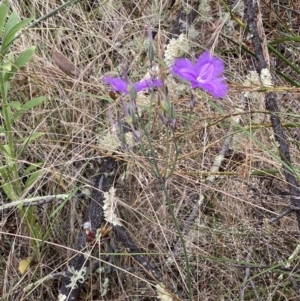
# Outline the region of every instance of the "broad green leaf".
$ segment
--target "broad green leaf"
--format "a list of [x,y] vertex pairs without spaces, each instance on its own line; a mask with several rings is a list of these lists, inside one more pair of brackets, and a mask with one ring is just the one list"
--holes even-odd
[[23,175],[24,176],[25,176],[34,171],[39,167],[41,167],[43,163],[42,162],[38,163],[32,164],[24,170]]
[[8,198],[12,201],[16,201],[20,198],[19,197],[16,193],[14,188],[12,184],[8,183],[6,183],[1,186],[1,187],[5,193]]
[[17,143],[27,142],[25,143],[27,143],[35,140],[40,137],[44,135],[46,133],[40,132],[36,132],[34,133],[28,137],[19,139],[18,138]]
[[31,46],[20,54],[15,61],[15,65],[20,68],[24,66],[32,57],[34,54],[36,46]]
[[4,32],[3,37],[2,45],[2,49],[4,48],[3,44],[8,34],[12,29],[13,27],[17,25],[19,21],[19,17],[16,11],[13,11],[11,15],[9,17],[6,23]]
[[6,19],[8,10],[8,5],[7,7],[6,3],[1,3],[0,6],[0,34],[2,37],[2,33]]
[[[5,54],[9,46],[13,41],[17,32],[28,24],[34,19],[32,18],[28,18],[18,23],[14,26],[8,31],[7,32],[5,27],[5,36],[3,37],[2,52],[4,54]],[[17,18],[18,20],[18,15]]]
[[2,66],[1,64],[1,69],[3,69],[7,71],[11,71],[12,70],[12,66],[11,62],[5,62]]
[[11,71],[5,74],[3,78],[4,78],[4,81],[8,81],[17,70],[22,67],[31,59],[34,54],[35,50],[35,46],[31,46],[20,54],[16,59],[15,62],[12,55],[9,55],[8,61],[3,65],[7,64],[7,71]]
[[10,68],[10,72],[5,73],[5,75],[3,77],[4,82],[8,82],[9,80],[12,76],[17,70],[17,69],[14,63],[14,55],[13,53],[9,53],[8,55],[7,62],[8,63],[11,65]]
[[[4,94],[5,95],[7,96],[8,94],[8,92],[10,88],[10,82],[9,81],[5,81],[4,84],[4,92],[3,90]],[[6,77],[6,74],[5,75]]]
[[7,165],[7,167],[11,166],[15,164],[15,160],[13,158],[13,153],[12,155],[13,149],[12,151],[10,147],[8,146],[10,145],[3,145],[4,150],[3,154],[5,158],[5,161]]
[[13,119],[12,119],[14,123],[18,118],[20,116],[25,112],[27,111],[23,109],[22,108],[21,106],[20,110],[19,110],[13,115]]
[[[5,145],[4,145],[0,143],[0,151],[5,152],[6,152],[6,150]],[[5,128],[3,132],[5,133],[5,131],[6,133]],[[1,163],[0,165],[0,170],[1,168]]]
[[25,103],[22,107],[22,109],[26,109],[27,110],[31,109],[36,106],[40,104],[45,101],[46,98],[43,96],[39,96],[41,97],[37,97],[30,100]]
[[6,115],[3,115],[3,116],[5,120],[5,124],[7,129],[10,129],[11,128],[12,118],[11,107],[7,105],[2,109],[5,110],[6,110]]
[[40,96],[32,99],[28,101],[23,105],[19,111],[14,114],[13,120],[16,121],[18,117],[28,110],[31,109],[40,104],[46,99],[44,96]]
[[21,108],[21,103],[18,101],[10,101],[8,104],[9,106],[17,110],[20,110]]
[[7,55],[8,59],[8,61],[13,62],[14,60],[14,53],[10,52],[12,53],[10,53]]
[[32,173],[28,179],[27,180],[25,184],[25,189],[29,188],[36,180],[40,178],[40,177],[43,173],[44,171],[41,169],[38,170]]
[[17,70],[17,69],[16,67],[12,65],[11,71],[5,73],[4,77],[3,78],[4,82],[9,82],[11,77],[14,75]]
[[28,137],[19,139],[17,142],[24,142],[22,146],[18,151],[17,157],[21,156],[21,155],[26,147],[27,147],[28,144],[33,141],[44,135],[44,133],[40,132],[36,132],[32,134]]
[[[35,209],[34,206],[30,206],[26,208],[26,210],[20,208],[22,206],[18,206],[21,210],[21,213],[26,222],[27,230],[28,230],[31,237],[41,239],[42,237],[42,231],[39,223],[37,222]],[[38,244],[41,242],[36,242],[38,246]]]
[[2,163],[0,163],[0,176],[1,174],[2,178],[0,178],[0,183],[2,184],[10,182],[11,180],[10,174],[8,173],[9,169],[6,165],[4,167]]

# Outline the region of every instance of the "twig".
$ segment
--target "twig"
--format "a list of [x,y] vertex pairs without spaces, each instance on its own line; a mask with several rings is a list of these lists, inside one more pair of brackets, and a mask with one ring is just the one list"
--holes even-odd
[[[290,266],[290,263],[296,258],[294,258],[299,251],[299,245],[298,245],[291,256],[289,257],[288,262],[287,264],[283,265],[280,267],[278,268],[284,271],[287,270],[289,270]],[[288,277],[293,286],[295,291],[296,291],[298,297],[297,300],[299,301],[300,299],[300,290],[298,285],[297,282],[293,276],[289,275]],[[268,247],[276,258],[278,262],[283,262],[282,258],[279,255],[277,251],[272,245],[268,243],[266,239],[264,239],[265,242]],[[280,275],[278,278],[281,277]]]
[[44,197],[39,196],[37,197],[29,198],[21,200],[16,201],[6,204],[0,206],[0,214],[1,214],[5,213],[8,209],[15,208],[21,205],[24,206],[43,205],[51,202],[55,200],[60,200],[64,201],[74,196],[73,192],[70,194],[65,194],[51,195]]
[[287,215],[293,211],[289,206],[286,210],[285,210],[280,214],[275,217],[270,219],[269,222],[269,223],[273,223],[276,222],[283,217]]
[[[244,298],[245,291],[247,287],[248,283],[247,285],[248,278],[250,277],[250,266],[246,267],[245,276],[243,281],[243,285],[241,289],[240,298],[241,301],[242,301],[246,300]],[[249,262],[251,258],[253,250],[254,240],[254,238],[252,238],[251,241],[251,245],[250,247],[246,258],[246,262]],[[261,300],[256,289],[256,287],[252,279],[250,282],[250,283],[255,293],[256,297],[257,300]]]
[[[291,198],[291,204],[297,207],[300,207],[300,192],[298,182],[296,178],[293,173],[293,169],[291,164],[291,160],[289,148],[280,119],[277,114],[279,110],[275,94],[271,92],[266,93],[265,102],[266,109],[270,112],[270,116],[272,125],[274,132],[275,138],[279,145],[279,152],[283,167],[286,180],[288,184]],[[258,64],[258,69],[263,86],[272,86],[272,78],[265,59],[257,26],[255,17],[256,15],[256,10],[254,6],[253,0],[245,0],[246,12],[250,34],[252,35],[252,41],[254,48]],[[300,230],[300,211],[295,211],[298,223],[298,227]]]
[[125,228],[121,226],[115,226],[114,228],[114,232],[118,242],[119,240],[128,251],[129,253],[133,253],[133,255],[132,255],[145,270],[149,273],[148,276],[155,279],[160,282],[163,283],[163,281],[162,277],[153,267],[148,261],[145,256],[140,253],[142,253],[138,247],[136,245]]
[[251,280],[250,283],[251,285],[257,300],[260,301],[261,299],[258,293],[255,285],[253,280]]

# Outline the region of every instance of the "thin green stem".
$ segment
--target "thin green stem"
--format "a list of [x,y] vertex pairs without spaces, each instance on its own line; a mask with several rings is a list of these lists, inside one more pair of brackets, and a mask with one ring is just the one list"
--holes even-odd
[[[151,140],[149,133],[145,127],[142,127],[145,135],[147,139],[148,144],[150,148],[152,159],[150,159],[146,153],[144,145],[141,141],[140,148],[145,156],[145,157],[150,164],[153,172],[156,177],[162,186],[170,214],[174,223],[177,232],[181,243],[184,255],[185,262],[187,273],[187,284],[189,295],[189,300],[192,301],[192,285],[190,273],[190,265],[187,251],[185,242],[178,222],[175,215],[173,207],[171,203],[166,183],[168,178],[170,178],[174,171],[178,157],[178,146],[176,142],[176,138],[173,134],[175,149],[175,158],[169,173],[167,169],[165,175],[165,176],[162,175],[157,164],[157,160],[153,146]],[[167,161],[167,168],[169,165]]]
[[189,295],[189,300],[191,301],[193,300],[192,295],[192,285],[190,271],[190,265],[187,251],[185,242],[179,225],[175,215],[173,206],[170,200],[169,194],[167,188],[166,182],[160,175],[159,180],[161,182],[166,199],[169,211],[173,221],[180,240],[182,246],[185,262],[187,273],[187,283]]
[[[9,148],[12,154],[13,148],[13,135],[9,111],[10,109],[8,105],[7,97],[7,93],[8,87],[5,85],[9,83],[5,83],[3,78],[3,74],[1,74],[0,79],[1,91],[2,101],[2,105],[3,109],[2,111],[4,116],[5,124],[5,128],[8,142]],[[3,62],[1,60],[0,64],[2,65]]]

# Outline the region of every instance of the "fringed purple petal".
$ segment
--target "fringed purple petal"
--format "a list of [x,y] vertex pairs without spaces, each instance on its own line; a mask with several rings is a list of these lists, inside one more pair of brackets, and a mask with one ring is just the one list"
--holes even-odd
[[191,61],[187,59],[178,59],[174,62],[176,63],[171,67],[171,72],[175,75],[179,76],[180,78],[191,82],[191,81],[196,80],[197,76],[197,71],[196,73],[195,67]]
[[[126,81],[120,78],[114,78],[107,76],[103,78],[103,83],[111,86],[112,89],[117,92],[122,93],[129,94],[128,87]],[[146,89],[150,89],[156,87],[162,86],[163,84],[161,80],[157,80],[148,79],[140,81],[134,84],[134,87],[137,93],[138,92]]]
[[106,84],[110,85],[114,91],[127,94],[129,93],[127,87],[127,83],[123,80],[120,78],[114,78],[107,76],[103,78],[103,83]]
[[224,97],[227,95],[228,91],[228,87],[226,83],[224,82],[224,78],[222,78],[220,77],[208,82],[202,83],[198,83],[198,87],[203,89],[207,91],[207,92],[215,97],[219,98],[220,97]]
[[162,81],[161,80],[157,80],[147,79],[136,83],[135,86],[136,91],[138,92],[146,89],[150,89],[155,87],[159,87],[163,85]]
[[197,76],[201,78],[204,81],[208,81],[220,76],[224,69],[224,64],[222,60],[216,57],[212,57],[209,52],[204,52],[197,60],[195,67],[198,72]]

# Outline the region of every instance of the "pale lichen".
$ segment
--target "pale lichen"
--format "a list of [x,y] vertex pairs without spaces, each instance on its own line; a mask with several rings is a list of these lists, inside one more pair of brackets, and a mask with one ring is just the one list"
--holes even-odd
[[188,35],[187,35],[189,39],[193,40],[197,38],[199,35],[199,30],[195,28],[195,27],[192,23],[188,28]]
[[160,299],[162,301],[172,301],[173,299],[171,295],[167,292],[164,285],[159,283],[159,284],[156,285],[157,295],[158,299]]
[[103,135],[99,138],[98,142],[98,146],[105,150],[109,153],[113,152],[121,146],[120,140],[115,130],[113,131],[108,131]]
[[[245,91],[244,96],[248,98],[248,99],[251,103],[251,105],[255,105],[257,110],[259,111],[263,111],[264,109],[264,101],[265,97],[263,93],[252,91]],[[247,74],[246,79],[243,83],[243,86],[248,87],[257,87],[261,86],[261,81],[259,76],[257,72],[255,71],[249,71],[248,76]],[[259,123],[263,121],[266,115],[261,113],[257,113],[253,115],[252,123]]]
[[221,20],[223,21],[222,24],[223,25],[221,30],[223,34],[227,35],[228,36],[235,36],[237,39],[238,37],[236,36],[237,32],[235,29],[236,22],[230,18],[230,14],[226,12],[220,10],[218,14],[220,22]]
[[58,296],[58,301],[65,301],[67,298],[67,296],[60,293]]
[[165,83],[168,88],[169,96],[172,98],[179,98],[180,96],[187,95],[189,92],[188,85],[182,81],[179,81],[174,78],[176,77],[170,76],[165,79]]
[[[228,36],[235,37],[236,39],[240,39],[240,34],[239,30],[236,30],[236,21],[232,19],[229,13],[222,10],[221,9],[218,13],[219,21],[220,19],[220,24],[222,24],[222,33],[223,33]],[[244,14],[244,1],[239,0],[235,5],[232,10],[237,15],[243,18]]]
[[[243,86],[246,87],[252,87],[254,86],[259,87],[261,83],[260,82],[260,78],[257,72],[255,71],[249,71],[248,75],[246,77],[245,81],[243,82]],[[246,91],[244,94],[245,97],[252,99],[257,99],[257,98],[259,95],[259,93],[250,91]]]
[[70,282],[66,287],[76,288],[77,287],[77,283],[83,283],[86,279],[87,273],[87,269],[86,267],[82,267],[80,270],[76,270],[73,266],[69,267],[68,268],[68,273],[69,271],[72,275],[71,279],[70,277]]
[[173,64],[175,59],[179,57],[181,57],[189,53],[191,48],[190,45],[188,38],[186,34],[182,33],[183,34],[180,34],[178,38],[174,39],[176,38],[171,39],[169,43],[166,48],[164,55],[164,60],[167,66],[169,67]]
[[211,17],[212,14],[210,13],[211,9],[210,4],[210,0],[202,0],[199,5],[198,7],[198,11],[197,12],[199,16],[199,20],[202,21],[210,21],[214,18]]
[[245,10],[245,6],[244,1],[240,0],[237,2],[236,3],[232,10],[234,13],[242,18],[244,17]]
[[104,281],[101,286],[101,296],[103,297],[107,295],[109,282],[109,278],[107,277],[105,277]]
[[116,207],[115,201],[116,199],[115,192],[115,188],[113,187],[111,187],[109,191],[104,193],[104,203],[103,207],[105,220],[115,226],[122,226],[121,220],[118,218],[114,211]]
[[261,81],[263,85],[263,86],[267,87],[271,87],[273,86],[272,81],[272,77],[270,73],[269,69],[265,68],[261,70],[261,74],[260,75]]

